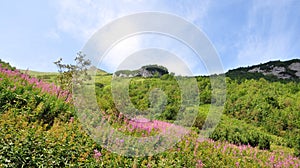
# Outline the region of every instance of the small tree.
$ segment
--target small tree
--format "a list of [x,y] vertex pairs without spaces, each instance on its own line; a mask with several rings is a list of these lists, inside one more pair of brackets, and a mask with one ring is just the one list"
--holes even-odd
[[74,60],[76,61],[76,65],[68,64],[63,64],[62,62],[62,58],[55,62],[54,63],[58,68],[58,70],[59,74],[57,78],[58,84],[63,90],[68,90],[71,94],[72,90],[72,82],[80,84],[86,79],[84,78],[80,78],[81,75],[85,75],[83,76],[88,77],[87,71],[91,64],[91,61],[85,58],[87,56],[81,52],[78,52],[76,57]]

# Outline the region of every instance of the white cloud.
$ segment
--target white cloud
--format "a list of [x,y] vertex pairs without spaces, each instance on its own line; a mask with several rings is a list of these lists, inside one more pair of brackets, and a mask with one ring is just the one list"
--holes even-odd
[[195,0],[186,1],[160,0],[154,0],[150,1],[142,0],[106,0],[102,1],[82,0],[57,0],[56,4],[58,11],[57,21],[58,29],[65,32],[69,33],[77,39],[82,40],[86,40],[102,26],[119,17],[139,12],[150,11],[166,12],[178,15],[183,17],[192,22],[200,21],[206,14],[206,13],[209,8],[210,4],[208,0],[199,1]]
[[[58,10],[57,22],[58,28],[62,31],[70,34],[78,40],[85,41],[89,39],[96,31],[106,24],[119,17],[124,16],[128,14],[139,12],[138,8],[146,4],[146,2],[141,0],[137,1],[127,0],[106,0],[102,1],[82,0],[58,0],[56,3]],[[134,6],[137,9],[133,9]]]
[[173,7],[175,9],[180,9],[176,11],[173,12],[176,14],[183,17],[189,21],[193,23],[200,22],[201,25],[203,18],[205,18],[206,17],[211,5],[211,1],[207,0],[200,0],[202,1],[196,0],[185,0],[181,1],[172,1]]
[[121,68],[133,69],[137,69],[142,66],[148,63],[151,64],[156,64],[166,66],[169,70],[178,74],[184,75],[199,74],[206,74],[206,70],[204,66],[199,58],[189,47],[177,40],[168,36],[162,36],[158,34],[139,34],[141,35],[132,36],[123,40],[111,49],[102,62],[104,67],[110,67],[107,69],[111,72]]
[[104,58],[101,62],[101,67],[106,67],[110,68],[106,70],[112,71],[115,71],[118,67],[126,58],[128,56],[140,49],[140,43],[141,39],[137,37],[133,38],[129,38],[122,41],[115,45],[112,49]]
[[190,75],[192,74],[188,67],[184,61],[178,57],[177,57],[175,53],[172,53],[163,49],[155,48],[146,48],[148,49],[143,49],[131,54],[131,55],[121,62],[118,68],[118,70],[122,70],[126,69],[135,70],[145,65],[154,64],[161,65],[165,67],[170,71],[168,72],[173,72],[177,74],[178,75]]
[[45,33],[45,37],[51,39],[56,40],[60,40],[61,38],[59,34],[56,30],[49,30],[49,31]]
[[[164,12],[177,15],[182,17],[193,23],[201,23],[202,19],[205,17],[210,5],[208,0],[199,1],[195,0],[185,1],[161,0],[140,0],[136,1],[130,0],[105,0],[101,1],[83,0],[57,0],[56,4],[58,9],[57,24],[57,29],[71,35],[75,39],[79,41],[83,44],[98,30],[103,26],[113,20],[122,16],[139,12],[150,11]],[[128,55],[142,48],[142,46],[147,46],[150,42],[146,44],[141,44],[146,42],[140,38],[133,38],[135,39],[126,40],[126,42],[121,42],[115,46],[115,49],[110,52],[110,59],[105,59],[101,62],[111,70],[116,68],[118,64],[124,59],[124,55]],[[165,49],[173,50],[180,47],[172,45],[168,47],[166,47],[164,40],[159,40],[153,38],[153,41],[157,47],[164,48],[159,46],[165,46]],[[194,60],[189,60],[188,64],[192,64],[192,68],[197,68]]]
[[271,60],[284,59],[290,56],[292,50],[293,42],[293,26],[288,17],[289,9],[288,11],[289,1],[276,1],[276,3],[271,0],[265,1],[254,1],[252,7],[249,11],[248,23],[245,29],[241,34],[242,38],[238,40],[238,44],[237,45],[239,49],[237,57],[239,65],[242,66],[251,64],[255,64]]

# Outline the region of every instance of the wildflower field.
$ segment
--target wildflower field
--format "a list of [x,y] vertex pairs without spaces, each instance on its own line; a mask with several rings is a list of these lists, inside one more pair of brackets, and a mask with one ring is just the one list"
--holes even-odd
[[[57,84],[49,82],[50,80],[33,77],[29,73],[21,72],[7,64],[1,62],[0,67],[0,167],[148,167],[232,167],[300,167],[300,160],[299,156],[300,148],[300,99],[300,84],[295,82],[284,83],[267,81],[263,79],[255,80],[246,80],[242,82],[227,78],[227,99],[221,120],[214,132],[207,138],[200,138],[199,133],[206,118],[209,110],[211,98],[211,88],[208,77],[197,77],[197,81],[200,91],[200,98],[201,103],[198,114],[194,121],[193,126],[185,136],[173,146],[155,155],[138,157],[123,156],[108,150],[95,142],[85,130],[76,113],[76,109],[73,104],[72,93],[61,89]],[[95,84],[97,100],[103,114],[103,119],[111,124],[115,129],[128,135],[139,137],[147,137],[156,135],[163,132],[173,124],[174,113],[177,109],[180,93],[176,92],[176,86],[172,82],[172,76],[150,79],[136,78],[131,82],[129,94],[132,102],[137,108],[142,110],[150,107],[147,92],[152,87],[161,87],[169,98],[167,100],[165,110],[150,120],[142,118],[132,119],[126,119],[114,106],[111,93],[111,87],[109,81],[113,77],[109,74],[101,74],[97,76]],[[114,145],[123,145],[124,140],[120,139]]]

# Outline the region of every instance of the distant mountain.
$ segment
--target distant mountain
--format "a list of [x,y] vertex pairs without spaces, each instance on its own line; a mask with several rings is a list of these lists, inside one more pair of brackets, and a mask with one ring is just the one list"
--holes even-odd
[[293,60],[283,61],[272,61],[265,63],[257,65],[255,65],[247,67],[241,67],[236,69],[230,70],[225,75],[231,78],[240,80],[247,79],[255,79],[264,78],[271,81],[300,81],[300,59],[291,59]]
[[165,74],[167,74],[169,73],[167,68],[162,66],[156,65],[146,65],[137,70],[120,70],[115,72],[114,75],[118,77],[135,77],[139,76],[144,77],[153,77],[157,76],[159,77]]
[[105,75],[111,75],[109,73],[105,71],[94,66],[90,66],[92,67],[89,67],[89,71],[95,72],[97,76],[98,75],[102,76]]

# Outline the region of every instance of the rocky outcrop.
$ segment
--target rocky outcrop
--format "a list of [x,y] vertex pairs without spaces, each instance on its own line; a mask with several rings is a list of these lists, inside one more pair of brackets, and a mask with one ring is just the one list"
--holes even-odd
[[250,70],[247,72],[255,72],[262,73],[264,75],[273,75],[281,79],[290,79],[291,77],[291,75],[284,73],[286,72],[286,68],[284,67],[277,67],[275,66],[268,70],[263,70],[259,68],[261,67],[257,67]]
[[289,79],[296,78],[300,79],[300,60],[292,60],[290,61],[283,62],[279,61],[275,61],[252,67],[248,68],[248,72],[255,73],[261,73],[264,75],[271,75],[275,76],[280,79]]
[[114,73],[115,76],[120,77],[138,77],[136,76],[145,77],[159,77],[165,74],[169,74],[168,69],[162,66],[154,65],[146,65],[148,66],[144,66],[137,70],[129,71],[131,70],[121,70]]
[[270,81],[295,81],[300,82],[300,59],[291,59],[293,60],[283,61],[272,61],[265,63],[257,65],[255,65],[247,67],[242,67],[231,70],[230,69],[227,73],[226,71],[226,76],[230,77],[230,78],[242,81],[245,79],[258,79],[263,78]]
[[300,78],[300,62],[296,62],[294,63],[293,63],[289,65],[289,69],[296,71],[295,74],[297,76]]

